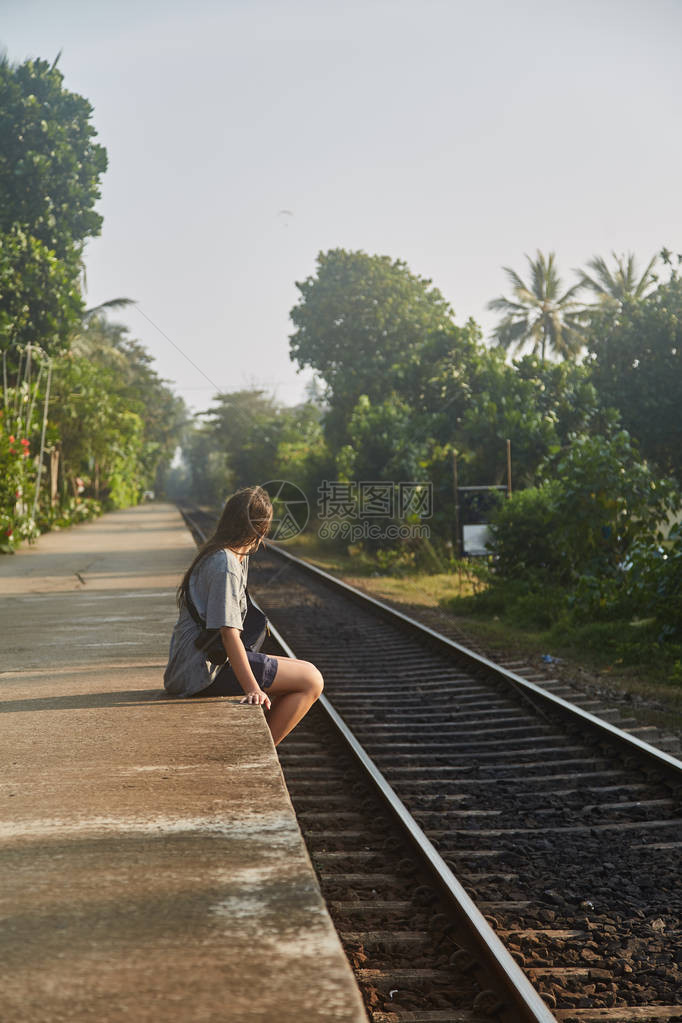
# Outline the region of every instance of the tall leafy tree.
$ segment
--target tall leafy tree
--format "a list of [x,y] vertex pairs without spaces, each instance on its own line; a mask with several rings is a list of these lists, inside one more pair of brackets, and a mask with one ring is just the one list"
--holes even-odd
[[476,362],[471,364],[471,398],[463,412],[455,434],[462,457],[462,480],[474,484],[506,483],[506,439],[511,441],[514,487],[532,485],[536,482],[538,469],[544,459],[568,445],[571,434],[584,433],[602,425],[597,395],[586,368],[571,362],[553,363],[528,354],[509,366],[499,348],[481,352]]
[[347,422],[361,394],[366,394],[371,402],[381,402],[395,389],[401,390],[410,363],[419,354],[430,334],[452,327],[452,309],[432,282],[412,273],[403,261],[357,251],[334,249],[318,255],[316,273],[297,285],[301,298],[290,314],[296,330],[290,337],[290,356],[300,367],[311,366],[327,384],[325,396],[330,406],[326,419],[327,431],[332,447],[347,441]]
[[556,266],[555,254],[551,252],[547,257],[538,250],[535,260],[526,255],[530,277],[527,284],[516,271],[509,267],[504,268],[512,288],[512,298],[498,297],[488,302],[488,308],[503,315],[493,333],[499,344],[515,352],[528,347],[544,361],[549,353],[565,359],[577,356],[585,343],[581,325],[579,302],[575,296],[582,284],[576,284],[564,291]]
[[50,411],[54,443],[61,456],[64,476],[72,484],[77,475],[87,483],[86,493],[97,498],[110,496],[112,503],[134,502],[145,489],[158,488],[182,438],[188,418],[184,402],[172,392],[154,370],[152,357],[138,341],[128,337],[128,329],[98,316],[91,316],[73,339],[70,350],[53,361],[53,394]]
[[96,132],[91,122],[93,108],[87,99],[64,88],[62,74],[54,63],[39,59],[13,65],[5,56],[0,63],[0,231],[6,231],[17,224],[62,260],[78,260],[84,240],[100,233],[102,218],[93,208],[100,194],[99,181],[107,166],[106,149],[95,141]]
[[414,412],[399,395],[394,394],[381,403],[373,404],[366,395],[361,395],[352,413],[349,425],[350,443],[339,451],[337,463],[342,478],[361,480],[415,480],[421,476],[420,458],[424,452],[425,442],[417,435]]
[[594,319],[590,332],[589,357],[593,381],[603,404],[617,408],[624,426],[638,442],[643,455],[656,463],[663,472],[671,472],[682,482],[682,339],[682,280],[673,272],[671,279],[639,302],[627,304],[618,312],[608,307]]
[[0,62],[0,340],[10,368],[19,364],[17,348],[28,343],[37,344],[51,354],[65,345],[71,330],[77,325],[83,307],[80,286],[84,240],[100,233],[102,218],[93,208],[100,193],[98,184],[107,164],[106,150],[95,141],[96,132],[91,123],[92,107],[85,98],[64,88],[62,75],[56,65],[40,59],[14,65],[3,55]]
[[[160,378],[153,366],[153,358],[140,342],[130,337],[127,327],[108,321],[98,307],[85,317],[83,326],[72,342],[73,353],[89,361],[100,370],[110,374],[111,387],[127,409],[140,417],[144,427],[144,440],[140,455],[140,469],[147,488],[159,488],[164,474],[171,462],[189,421],[187,409],[183,400],[172,392],[167,382]],[[117,299],[103,305],[106,307],[127,304],[127,300]]]

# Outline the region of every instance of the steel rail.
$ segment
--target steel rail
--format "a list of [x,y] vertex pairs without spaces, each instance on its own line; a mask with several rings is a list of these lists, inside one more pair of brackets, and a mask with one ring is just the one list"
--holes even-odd
[[[556,1018],[501,941],[461,884],[394,791],[387,780],[327,698],[323,694],[318,702],[355,759],[397,821],[425,865],[438,884],[442,894],[454,909],[464,925],[464,929],[507,996],[521,1014],[517,1019],[537,1023],[556,1023]],[[271,634],[288,658],[296,658],[295,653],[271,622]]]
[[539,708],[556,712],[569,723],[595,735],[601,740],[619,748],[622,753],[637,760],[649,769],[657,768],[676,786],[682,785],[682,761],[570,702],[544,689],[539,685],[469,649],[378,599],[363,592],[318,567],[284,550],[279,544],[267,541],[266,547],[310,574],[320,579],[331,587],[341,591],[355,602],[372,608],[378,613],[391,620],[400,622],[402,626],[443,650],[456,654],[473,672],[502,680]]
[[[452,906],[469,939],[517,1012],[519,1023],[556,1023],[556,1018],[451,870],[422,830],[382,773],[327,698],[323,694],[318,701],[334,728],[417,852],[420,859],[436,882],[444,898]],[[296,654],[270,621],[271,636],[288,658],[296,658]],[[194,519],[183,510],[182,514],[193,532],[200,537],[206,536]]]

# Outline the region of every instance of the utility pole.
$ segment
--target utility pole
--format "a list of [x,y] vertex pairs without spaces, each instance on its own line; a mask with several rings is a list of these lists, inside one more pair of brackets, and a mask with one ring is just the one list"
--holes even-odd
[[453,473],[454,509],[455,547],[455,555],[457,559],[461,558],[460,518],[459,494],[458,476],[457,453],[453,448],[452,455]]

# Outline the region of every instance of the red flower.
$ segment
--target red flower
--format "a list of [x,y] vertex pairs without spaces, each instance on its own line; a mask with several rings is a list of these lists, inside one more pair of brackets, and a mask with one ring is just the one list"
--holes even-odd
[[5,532],[7,537],[11,537],[13,532],[12,528],[10,527],[8,527]]
[[10,445],[11,444],[15,442],[15,438],[14,435],[10,435],[9,438]]
[[30,443],[28,439],[24,438],[23,437],[20,441],[20,442],[23,446],[28,447]]

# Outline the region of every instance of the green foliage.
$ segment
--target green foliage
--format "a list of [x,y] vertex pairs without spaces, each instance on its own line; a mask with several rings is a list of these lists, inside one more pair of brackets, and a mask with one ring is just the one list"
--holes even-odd
[[93,519],[102,514],[103,508],[101,503],[92,498],[71,496],[64,499],[54,506],[45,503],[40,507],[37,518],[37,527],[41,533],[68,527],[72,525]]
[[572,433],[587,431],[593,426],[598,414],[597,396],[585,368],[571,363],[547,363],[534,356],[527,356],[510,365],[505,362],[501,350],[481,350],[470,364],[471,399],[462,414],[456,435],[460,452],[464,455],[466,482],[496,484],[506,482],[506,440],[511,439],[514,486],[530,486],[536,481],[539,467],[545,459],[560,450]]
[[29,495],[32,476],[28,463],[30,456],[30,443],[27,437],[15,434],[17,418],[2,411],[0,415],[0,551],[7,553],[13,551],[18,543],[32,533],[32,529],[26,522],[27,518],[25,514],[19,514],[25,509],[25,500]]
[[[561,631],[583,634],[586,642],[596,643],[601,636],[611,652],[637,664],[656,643],[676,644],[682,640],[682,535],[678,526],[665,540],[666,525],[680,509],[680,492],[670,480],[658,480],[636,452],[627,433],[622,430],[610,438],[598,436],[576,438],[570,448],[546,466],[553,478],[515,495],[496,512],[492,527],[495,574],[487,591],[463,609],[496,614],[517,627],[550,630],[552,640],[559,643]],[[626,624],[633,619],[646,620],[636,631]],[[620,621],[622,634],[619,640],[610,625]]]
[[547,257],[538,250],[535,260],[526,255],[530,274],[529,285],[511,267],[504,268],[512,287],[513,299],[499,297],[488,302],[488,308],[502,313],[503,317],[493,333],[501,347],[518,350],[530,345],[532,353],[544,360],[547,354],[554,354],[561,358],[575,357],[584,345],[579,303],[575,296],[582,283],[572,286],[562,294],[562,285],[557,271],[554,252]]
[[588,262],[589,274],[585,270],[579,271],[581,275],[580,285],[594,294],[597,298],[597,310],[609,309],[613,312],[645,297],[655,284],[658,278],[653,270],[658,258],[654,256],[649,262],[641,275],[638,272],[634,253],[629,253],[627,259],[623,256],[619,256],[614,252],[612,256],[615,266],[612,271],[603,257],[595,257]]
[[144,427],[138,455],[139,467],[137,471],[140,489],[162,490],[164,477],[187,427],[188,417],[185,403],[174,394],[153,368],[153,359],[141,343],[129,337],[127,328],[109,322],[102,316],[90,316],[72,343],[72,354],[85,360],[95,367],[101,379],[100,388],[106,387],[122,408],[137,415]]
[[625,587],[629,604],[641,617],[652,616],[661,630],[658,639],[682,643],[682,525],[676,524],[664,544],[655,546],[641,541],[636,542],[631,549],[625,574]]
[[99,180],[107,165],[106,150],[94,141],[96,133],[90,122],[93,108],[85,98],[63,88],[63,76],[55,65],[43,60],[28,60],[16,67],[3,57],[0,61],[0,193],[3,199],[0,209],[0,232],[9,232],[16,224],[63,260],[71,260],[85,239],[99,234],[103,218],[92,209],[99,195]]
[[661,285],[643,300],[626,302],[615,310],[607,308],[598,316],[594,316],[589,344],[591,376],[603,405],[616,408],[626,429],[636,438],[645,457],[655,462],[662,473],[673,473],[682,482],[682,417],[679,412],[682,402],[682,281],[673,276],[669,282]]
[[[50,351],[66,343],[70,332],[78,321],[82,310],[82,301],[79,289],[71,271],[56,255],[41,242],[15,225],[0,235],[0,347],[7,352],[11,345],[21,346],[39,341],[45,350]],[[13,353],[16,362],[16,348]]]
[[334,477],[334,460],[326,442],[322,425],[320,408],[314,403],[309,401],[290,408],[283,408],[281,415],[281,431],[276,453],[276,461],[270,478],[280,478],[297,484],[313,504],[315,500],[317,490],[322,480]]
[[124,329],[107,323],[100,315],[84,317],[79,282],[84,241],[100,232],[101,218],[93,209],[99,194],[99,180],[106,167],[106,151],[96,142],[89,101],[64,89],[61,71],[41,59],[15,66],[0,58],[0,345],[3,368],[2,415],[0,422],[0,549],[10,552],[21,539],[32,539],[42,530],[95,515],[101,508],[136,503],[144,489],[158,489],[159,479],[171,461],[186,419],[184,406],[152,369],[150,356],[138,342],[128,339]]
[[211,407],[199,417],[198,425],[182,447],[186,471],[182,479],[175,478],[176,494],[192,494],[193,498],[206,504],[219,505],[232,490],[258,482],[262,484],[275,479],[285,479],[299,486],[314,504],[315,492],[320,480],[333,475],[334,463],[325,443],[320,418],[320,410],[312,401],[286,408],[261,390],[243,390],[216,396]]
[[666,522],[680,507],[680,492],[671,480],[660,479],[641,458],[627,431],[620,431],[609,439],[598,435],[577,437],[568,449],[550,463],[548,468],[561,484],[561,503],[559,507],[561,548],[566,561],[578,573],[616,572],[635,541],[660,542]]
[[570,578],[570,565],[566,565],[561,550],[557,548],[556,536],[561,500],[561,484],[557,481],[550,481],[539,486],[516,492],[509,500],[502,503],[496,511],[491,526],[491,550],[494,555],[497,573],[500,578],[537,577],[546,580],[553,579],[557,582]]
[[34,539],[38,532],[35,516],[38,454],[40,447],[40,434],[42,403],[41,385],[44,384],[47,358],[44,352],[35,345],[20,351],[21,366],[15,377],[9,372],[3,358],[2,406],[0,410],[0,542],[3,553],[11,552],[21,541]]
[[338,479],[373,480],[416,480],[424,474],[420,462],[424,454],[423,445],[415,435],[412,410],[398,395],[394,394],[382,402],[373,403],[367,395],[360,396],[351,415],[348,426],[349,443],[337,455]]
[[84,496],[103,501],[107,507],[119,507],[136,503],[144,490],[156,488],[159,476],[169,465],[182,434],[186,417],[184,403],[172,394],[152,368],[150,356],[138,342],[127,338],[125,329],[97,318],[90,322],[75,339],[71,350],[54,361],[53,384],[50,418],[61,453],[64,477],[70,492],[77,493],[76,478],[81,479],[85,487]]
[[213,435],[220,438],[221,445],[227,453],[237,487],[247,485],[247,481],[256,480],[266,482],[276,459],[276,454],[282,431],[281,408],[276,401],[261,390],[246,390],[218,396],[205,418],[212,426]]
[[330,444],[346,443],[345,425],[361,393],[366,394],[372,402],[381,402],[395,389],[401,389],[401,384],[430,334],[452,327],[451,309],[439,291],[427,280],[412,274],[404,262],[385,256],[370,256],[365,253],[334,249],[318,255],[316,274],[297,284],[301,298],[290,314],[296,330],[290,337],[290,355],[301,367],[312,366],[326,383],[330,412],[327,418]]
[[538,487],[519,492],[500,507],[491,526],[493,550],[500,578],[530,576],[564,585],[575,583],[580,576],[615,576],[635,541],[650,543],[661,538],[661,528],[680,505],[679,492],[669,480],[656,480],[647,464],[641,461],[626,431],[619,431],[610,439],[598,435],[576,437],[570,447],[546,465],[552,477]]

